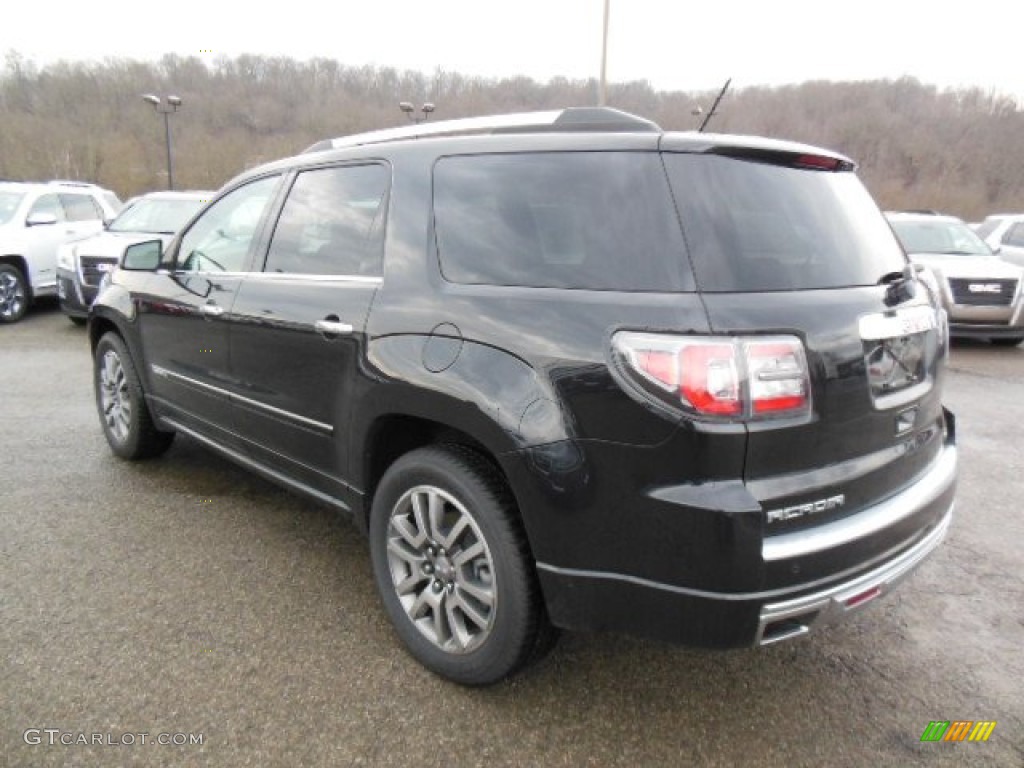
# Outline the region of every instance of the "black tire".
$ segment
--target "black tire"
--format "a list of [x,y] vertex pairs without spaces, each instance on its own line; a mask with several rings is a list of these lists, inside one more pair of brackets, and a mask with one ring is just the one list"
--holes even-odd
[[1010,337],[994,338],[990,339],[992,344],[998,346],[1005,346],[1009,347],[1016,346],[1024,342],[1024,336],[1019,337]]
[[[397,633],[413,657],[436,674],[463,685],[487,685],[506,678],[547,651],[555,639],[543,608],[536,574],[511,494],[495,468],[478,453],[460,446],[444,445],[419,449],[402,456],[384,474],[373,500],[369,528],[374,577],[384,605]],[[424,512],[436,503],[436,525],[416,513],[417,504]]]
[[2,263],[0,267],[0,323],[15,323],[22,319],[27,312],[31,301],[31,292],[26,277],[19,268],[11,264]]
[[108,332],[99,341],[94,352],[94,388],[97,407],[103,432],[112,451],[122,458],[133,460],[155,457],[165,452],[173,441],[174,433],[162,431],[156,428],[145,400],[142,387],[129,352],[123,341],[116,333]]

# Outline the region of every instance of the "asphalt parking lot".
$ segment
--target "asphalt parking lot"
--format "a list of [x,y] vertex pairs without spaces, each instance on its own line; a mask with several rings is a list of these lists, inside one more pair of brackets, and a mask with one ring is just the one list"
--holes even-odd
[[[968,342],[954,345],[945,401],[957,413],[962,465],[957,514],[949,539],[900,590],[846,624],[790,644],[737,652],[699,652],[625,637],[566,634],[547,661],[514,680],[486,690],[467,690],[432,677],[402,651],[375,598],[366,544],[352,527],[329,512],[264,482],[181,438],[163,459],[135,465],[116,460],[106,447],[94,411],[86,333],[50,305],[0,330],[0,664],[0,766],[213,765],[247,766],[352,765],[465,766],[1024,765],[1024,347],[1008,349]],[[933,720],[997,721],[987,743],[920,743],[923,730]],[[96,734],[117,744],[60,744]]]

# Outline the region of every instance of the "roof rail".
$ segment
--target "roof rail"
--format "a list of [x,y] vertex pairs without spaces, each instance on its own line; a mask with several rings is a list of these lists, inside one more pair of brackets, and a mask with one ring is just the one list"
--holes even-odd
[[417,124],[351,135],[318,142],[304,151],[308,153],[340,148],[418,138],[457,135],[547,132],[625,132],[662,133],[661,128],[656,123],[620,110],[603,107],[578,107],[559,110],[507,114],[473,118],[456,119],[431,123],[425,122]]

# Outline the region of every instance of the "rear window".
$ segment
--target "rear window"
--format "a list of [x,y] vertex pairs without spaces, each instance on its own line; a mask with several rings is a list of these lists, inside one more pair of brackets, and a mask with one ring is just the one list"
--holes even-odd
[[436,238],[442,273],[446,279],[456,283],[627,291],[692,291],[694,283],[686,261],[684,242],[659,156],[651,152],[580,152],[576,153],[529,153],[446,157],[438,161],[434,175],[434,209]]
[[875,285],[884,274],[903,269],[906,260],[882,213],[853,173],[801,169],[731,157],[700,154],[664,154],[665,163],[679,210],[699,289],[716,292],[783,291]]

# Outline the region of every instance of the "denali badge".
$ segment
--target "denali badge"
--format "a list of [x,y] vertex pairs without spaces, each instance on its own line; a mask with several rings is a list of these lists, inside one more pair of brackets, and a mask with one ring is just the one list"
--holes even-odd
[[1000,294],[1002,293],[1002,289],[1001,285],[994,283],[968,283],[968,289],[970,293],[981,293]]
[[844,505],[845,501],[845,494],[839,495],[816,501],[768,511],[766,517],[768,523],[780,521],[836,509]]

